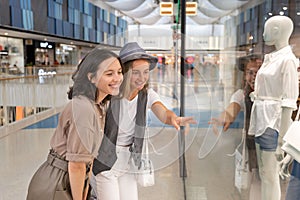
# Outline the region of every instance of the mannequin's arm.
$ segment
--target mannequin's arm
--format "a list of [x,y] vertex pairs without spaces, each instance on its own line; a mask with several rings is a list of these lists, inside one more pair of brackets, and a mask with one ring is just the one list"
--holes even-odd
[[[282,119],[280,128],[280,132],[278,141],[278,145],[277,152],[275,153],[280,153],[276,155],[278,160],[281,158],[278,158],[279,154],[281,154],[281,156],[283,156],[281,152],[279,152],[279,148],[281,148],[283,144],[283,138],[288,129],[290,125],[290,121],[292,113],[292,109],[287,107],[283,107],[282,112]],[[280,165],[280,169],[279,174],[281,178],[282,179],[284,180],[290,176],[289,171],[288,169],[290,164],[292,163],[293,159],[289,154],[288,155],[287,153],[285,157],[281,159],[282,161],[278,164]]]
[[277,160],[280,161],[283,159],[283,152],[281,148],[283,143],[283,138],[289,127],[291,122],[291,117],[293,109],[288,107],[282,107],[281,123],[280,126],[278,141],[278,144],[275,155],[276,155]]
[[285,180],[285,179],[290,177],[289,169],[288,169],[290,164],[292,163],[293,159],[288,153],[279,164],[280,166],[279,175],[281,179]]
[[282,140],[289,127],[291,123],[291,118],[293,109],[288,107],[282,107],[282,110],[281,121],[279,133],[278,144],[281,147],[283,143],[283,141]]

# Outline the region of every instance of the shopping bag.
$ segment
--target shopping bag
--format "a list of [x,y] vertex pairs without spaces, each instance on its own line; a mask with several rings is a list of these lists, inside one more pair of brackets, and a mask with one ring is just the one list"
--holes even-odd
[[236,149],[235,156],[235,186],[238,190],[241,194],[241,192],[249,187],[250,173],[248,169],[248,163],[242,164],[244,163],[243,160],[244,159],[242,153],[237,150]]
[[155,184],[154,171],[153,165],[152,161],[148,158],[149,159],[142,159],[141,162],[141,166],[137,173],[137,181],[140,186],[144,187],[153,186]]
[[142,156],[141,157],[141,163],[140,167],[139,167],[136,175],[137,177],[137,181],[140,186],[145,187],[153,186],[155,184],[154,169],[153,164],[150,158],[149,159],[149,154],[148,143],[150,142],[149,139],[149,133],[147,128],[146,127],[146,132],[144,140]]
[[300,150],[300,121],[294,121],[290,126],[283,138],[284,141],[288,143],[295,148],[299,150]]
[[[236,149],[234,155],[235,153],[235,187],[239,190],[240,194],[241,192],[249,187],[250,174],[248,166],[246,146],[246,133],[244,129],[242,133],[242,138],[241,142]],[[240,151],[239,149],[240,145],[242,147]]]
[[295,119],[290,126],[284,136],[283,139],[285,142],[281,148],[287,153],[289,154],[295,159],[299,162],[300,162],[300,123],[299,118],[300,110],[298,107],[298,111]]

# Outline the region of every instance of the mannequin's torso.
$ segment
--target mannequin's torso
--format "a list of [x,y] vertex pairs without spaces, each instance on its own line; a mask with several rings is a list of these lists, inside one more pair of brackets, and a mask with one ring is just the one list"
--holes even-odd
[[[293,30],[293,24],[290,18],[283,16],[275,16],[266,21],[263,35],[266,45],[275,46],[275,51],[265,55],[264,63],[258,72],[256,78],[255,83],[254,96],[259,99],[255,100],[256,114],[259,114],[256,119],[252,119],[252,126],[250,128],[250,134],[258,136],[263,134],[263,133],[268,126],[278,131],[280,135],[279,142],[281,144],[281,139],[290,125],[292,110],[296,109],[296,101],[298,97],[298,84],[297,69],[299,62],[293,53],[288,43],[291,34]],[[269,106],[264,106],[268,100],[269,102]],[[262,116],[261,113],[265,113]],[[254,117],[256,116],[254,112]]]
[[[289,39],[292,33],[293,29],[293,23],[290,18],[289,18],[285,16],[274,16],[267,21],[265,25],[264,34],[263,33],[265,43],[268,45],[270,44],[275,46],[275,51],[279,51],[279,50],[289,46]],[[290,124],[293,108],[287,107],[282,107],[281,120],[279,134],[279,142],[278,140],[280,147],[282,144],[282,139],[288,128]],[[299,64],[295,63],[291,60],[288,60],[288,61],[287,65],[296,67],[297,68]]]

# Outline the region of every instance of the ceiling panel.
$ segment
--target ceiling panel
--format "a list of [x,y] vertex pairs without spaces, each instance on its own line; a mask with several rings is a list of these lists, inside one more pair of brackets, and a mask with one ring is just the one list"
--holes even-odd
[[[103,0],[89,0],[94,4],[100,7],[105,3],[109,6],[117,10],[133,20],[127,20],[131,23],[136,23],[148,25],[173,23],[173,21],[168,18],[161,18],[159,10],[159,1],[151,0]],[[197,16],[191,17],[187,17],[187,23],[203,25],[204,24],[220,23],[220,19],[225,16],[231,13],[245,4],[250,0],[197,0],[198,6],[198,12]],[[164,3],[165,1],[160,0]],[[171,0],[167,2],[172,2]]]

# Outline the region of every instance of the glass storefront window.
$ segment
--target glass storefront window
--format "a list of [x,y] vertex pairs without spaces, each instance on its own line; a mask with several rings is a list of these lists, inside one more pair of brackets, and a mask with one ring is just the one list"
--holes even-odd
[[77,47],[73,45],[62,44],[58,44],[56,48],[56,58],[55,63],[58,65],[75,65],[78,63],[77,56]]
[[24,58],[23,41],[24,40],[20,39],[5,37],[0,37],[0,74],[7,75],[19,75],[23,73],[24,73]]

